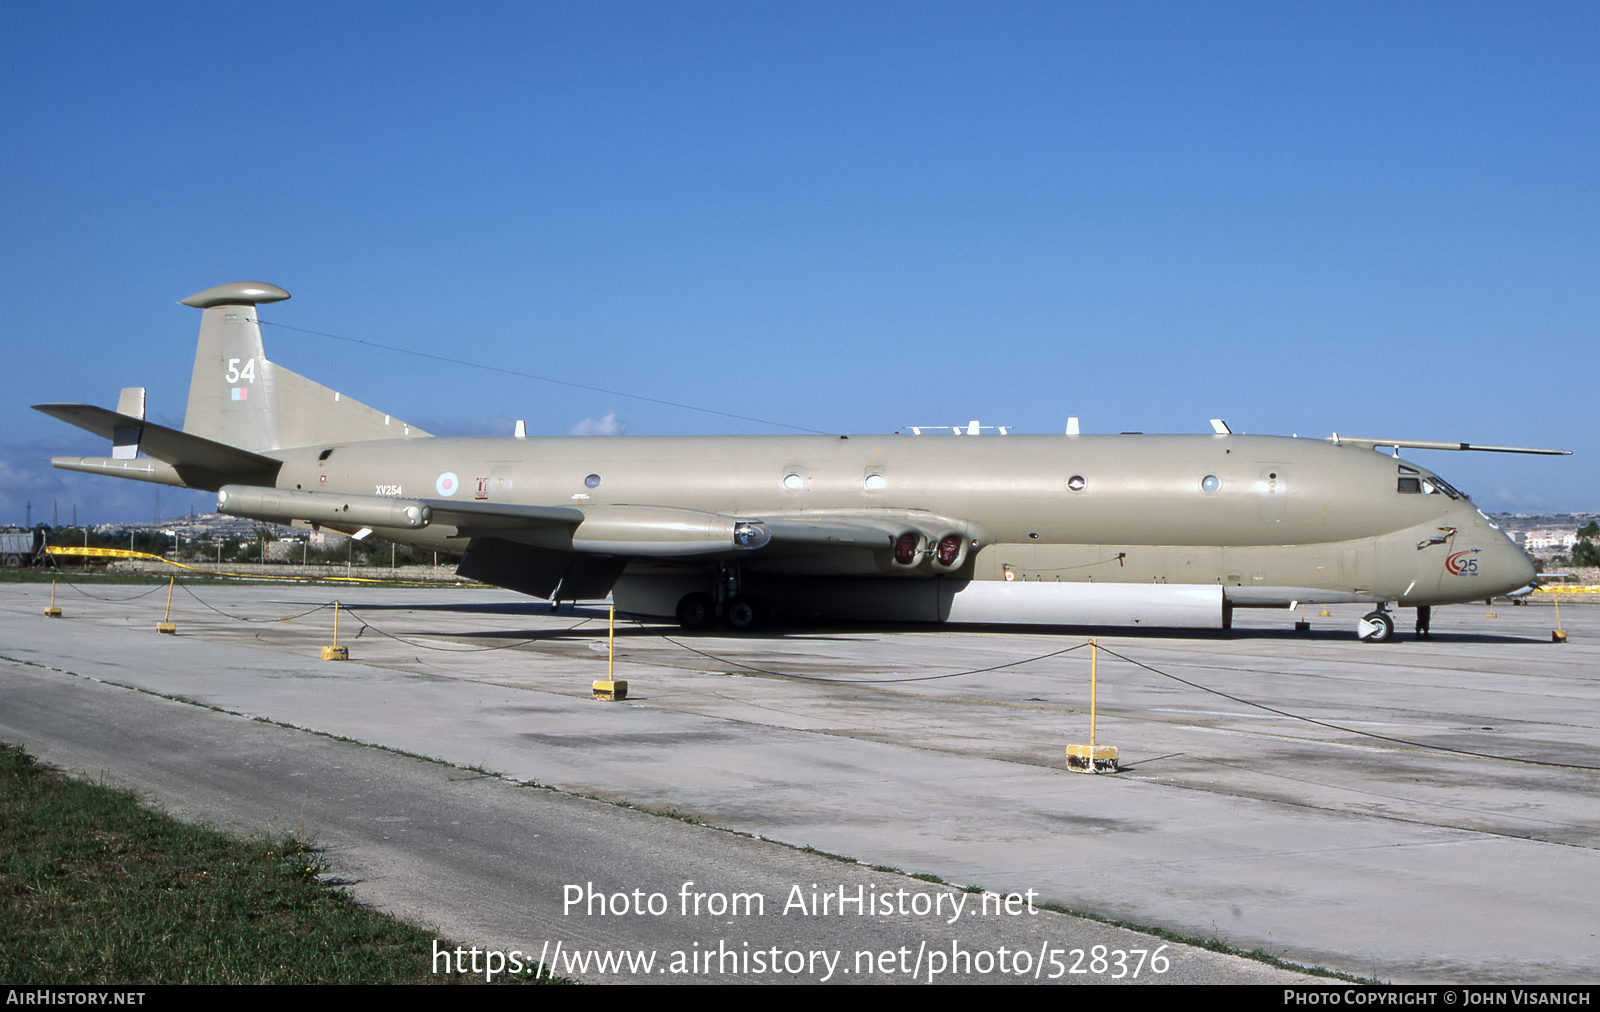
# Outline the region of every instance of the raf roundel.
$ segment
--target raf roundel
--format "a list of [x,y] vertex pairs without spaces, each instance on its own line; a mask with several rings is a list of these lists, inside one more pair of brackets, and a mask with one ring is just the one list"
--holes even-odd
[[439,495],[447,497],[452,496],[457,490],[459,486],[459,480],[456,474],[452,472],[445,472],[439,476],[436,482],[436,490]]

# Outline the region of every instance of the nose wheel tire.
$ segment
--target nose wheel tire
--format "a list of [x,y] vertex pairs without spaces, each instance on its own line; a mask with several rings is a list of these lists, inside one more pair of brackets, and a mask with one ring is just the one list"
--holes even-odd
[[1395,625],[1392,617],[1388,612],[1379,610],[1368,614],[1363,617],[1359,630],[1360,639],[1365,642],[1372,643],[1381,643],[1390,641],[1394,635]]

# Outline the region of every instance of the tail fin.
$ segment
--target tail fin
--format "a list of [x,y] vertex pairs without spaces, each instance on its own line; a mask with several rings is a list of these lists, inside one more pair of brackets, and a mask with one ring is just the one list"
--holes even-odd
[[273,285],[254,282],[235,282],[214,287],[181,300],[182,304],[203,310],[183,432],[258,453],[324,442],[345,442],[429,436],[426,432],[384,414],[267,360],[265,355],[255,306],[289,299],[289,293]]

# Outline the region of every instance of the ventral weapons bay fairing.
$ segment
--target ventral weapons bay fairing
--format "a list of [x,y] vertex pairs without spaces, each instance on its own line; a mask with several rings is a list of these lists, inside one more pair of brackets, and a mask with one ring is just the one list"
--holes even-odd
[[1212,435],[837,436],[437,438],[271,362],[264,353],[256,307],[290,297],[272,284],[241,282],[216,286],[181,301],[203,311],[183,430],[147,421],[142,387],[124,389],[116,411],[80,404],[42,404],[37,409],[112,440],[111,457],[55,457],[55,467],[217,492],[223,513],[281,523],[298,522],[462,555],[461,575],[557,602],[613,598],[619,610],[701,626],[753,627],[764,618],[1226,628],[1235,608],[1358,602],[1374,605],[1359,633],[1374,642],[1393,636],[1392,607],[1428,607],[1490,597],[1528,586],[1535,576],[1528,557],[1463,495],[1428,469],[1398,458],[1399,447],[1539,453],[1566,451],[1383,439],[1306,439],[1232,434],[1220,423]]

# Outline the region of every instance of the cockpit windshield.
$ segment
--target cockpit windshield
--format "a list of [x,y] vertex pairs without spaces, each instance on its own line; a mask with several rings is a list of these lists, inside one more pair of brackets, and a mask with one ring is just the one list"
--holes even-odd
[[1453,499],[1470,501],[1468,496],[1452,486],[1436,475],[1432,475],[1428,480],[1434,484],[1444,493]]
[[1436,475],[1431,475],[1401,463],[1398,467],[1399,476],[1396,490],[1402,494],[1443,494],[1454,500],[1470,501],[1469,497]]

